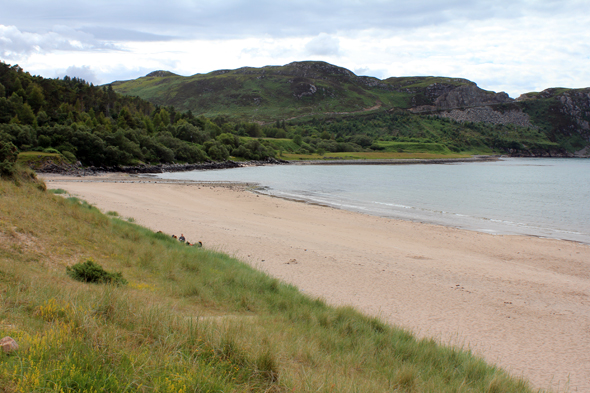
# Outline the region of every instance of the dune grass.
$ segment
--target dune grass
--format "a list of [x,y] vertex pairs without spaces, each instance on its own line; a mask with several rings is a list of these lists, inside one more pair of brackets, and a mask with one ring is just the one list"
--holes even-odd
[[[376,318],[363,315],[350,307],[331,307],[229,256],[206,249],[186,246],[161,233],[155,233],[113,215],[105,215],[86,202],[49,193],[34,185],[1,180],[0,189],[0,337],[11,336],[20,344],[19,350],[11,354],[0,353],[0,392],[61,391],[166,392],[530,392],[529,385],[465,351],[439,345],[432,340],[418,340],[405,330],[389,326]],[[121,272],[129,284],[116,286],[84,283],[68,278],[66,267],[89,259],[111,271]]]

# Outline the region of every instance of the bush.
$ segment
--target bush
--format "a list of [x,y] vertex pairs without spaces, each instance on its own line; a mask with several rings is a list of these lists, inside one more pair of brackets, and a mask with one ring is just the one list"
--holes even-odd
[[114,273],[109,273],[91,259],[90,259],[85,262],[76,264],[70,267],[66,267],[67,274],[72,278],[79,281],[93,283],[108,283],[118,285],[123,285],[127,284],[127,280],[122,277],[122,273],[118,272]]
[[72,164],[76,163],[77,160],[75,155],[71,152],[66,150],[64,150],[60,153],[67,159],[68,162]]
[[43,152],[53,154],[61,154],[58,150],[50,147],[46,148],[45,149],[44,147]]
[[14,172],[14,165],[18,157],[18,154],[16,146],[10,142],[4,142],[0,141],[0,175],[9,177],[13,176]]

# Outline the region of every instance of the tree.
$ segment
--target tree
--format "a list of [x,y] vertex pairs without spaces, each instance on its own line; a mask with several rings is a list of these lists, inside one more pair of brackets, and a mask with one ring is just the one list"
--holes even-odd
[[159,114],[162,122],[164,126],[166,126],[170,125],[170,116],[169,112],[165,109],[161,109]]
[[217,141],[221,142],[221,143],[230,147],[233,148],[237,147],[239,144],[239,139],[237,136],[227,133],[223,133],[216,138]]
[[262,136],[262,132],[260,127],[258,124],[254,123],[248,123],[246,126],[246,132],[249,136],[258,138]]
[[156,113],[153,118],[153,124],[155,128],[159,128],[164,126],[164,124],[162,121],[162,119],[160,113]]
[[134,127],[134,122],[132,117],[127,107],[123,107],[120,112],[117,119],[117,127],[125,129]]
[[16,146],[10,142],[4,142],[0,139],[0,175],[5,176],[11,176],[14,172],[14,165],[18,157],[18,154]]
[[22,86],[22,84],[18,76],[15,76],[14,79],[12,87],[12,93],[17,92],[20,90],[24,90]]
[[31,125],[35,122],[36,118],[34,113],[31,107],[28,103],[25,103],[22,107],[19,113],[19,118],[22,124],[26,124]]
[[46,124],[49,120],[49,117],[48,117],[46,112],[44,111],[39,111],[37,114],[37,122],[38,126],[42,126]]
[[34,83],[30,83],[27,89],[27,102],[31,107],[36,114],[39,111],[45,102],[43,91],[41,87]]

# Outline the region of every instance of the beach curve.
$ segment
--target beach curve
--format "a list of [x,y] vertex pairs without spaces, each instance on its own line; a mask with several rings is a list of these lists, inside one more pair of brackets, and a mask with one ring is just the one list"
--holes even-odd
[[49,188],[62,188],[105,211],[116,211],[124,217],[133,217],[138,224],[170,234],[184,233],[189,241],[203,241],[205,246],[229,253],[272,275],[295,285],[308,294],[321,297],[333,304],[349,304],[368,314],[377,315],[389,322],[409,329],[421,337],[434,337],[444,343],[468,346],[487,360],[531,381],[538,388],[590,392],[590,247],[578,243],[522,236],[496,236],[434,225],[413,223],[349,212],[254,194],[237,185],[173,182],[162,182],[119,175],[87,178],[44,176]]

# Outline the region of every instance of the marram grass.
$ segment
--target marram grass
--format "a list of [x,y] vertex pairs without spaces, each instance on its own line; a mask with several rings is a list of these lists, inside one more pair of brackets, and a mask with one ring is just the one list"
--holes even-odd
[[[0,336],[12,336],[21,348],[11,355],[0,353],[0,392],[364,392],[530,392],[529,385],[465,351],[439,345],[432,340],[418,340],[405,330],[389,326],[376,318],[365,316],[350,307],[331,307],[226,255],[204,249],[185,246],[166,235],[152,232],[113,215],[107,216],[85,202],[48,193],[33,185],[0,181]],[[129,282],[126,286],[81,283],[66,276],[66,266],[91,259],[110,271],[120,271]]]

